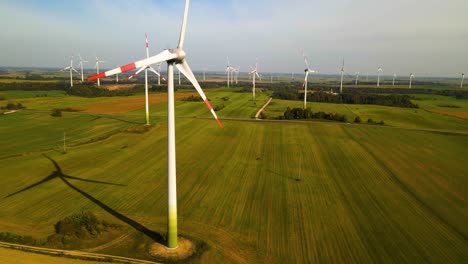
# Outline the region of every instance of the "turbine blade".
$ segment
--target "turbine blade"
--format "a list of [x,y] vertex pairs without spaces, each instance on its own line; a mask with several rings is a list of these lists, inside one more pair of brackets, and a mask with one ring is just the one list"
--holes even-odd
[[173,59],[175,59],[177,56],[169,51],[170,50],[165,50],[157,55],[153,56],[152,57],[135,62],[130,63],[126,65],[104,72],[99,73],[91,76],[86,79],[90,81],[121,73],[133,70],[137,68],[144,67],[160,62],[167,61]]
[[302,56],[303,54],[304,61],[307,67],[308,70],[310,67],[308,63],[307,57],[306,56],[303,50],[302,52]]
[[181,63],[176,64],[176,66],[179,70],[193,85],[199,94],[202,98],[212,114],[216,120],[221,129],[223,126],[216,114],[210,102],[204,93],[194,75],[187,62],[185,60]]
[[144,67],[141,67],[138,71],[134,73],[130,76],[127,78],[126,79],[126,80],[130,80],[131,78],[135,77],[140,73],[146,68],[146,66],[142,66]]
[[166,82],[167,82],[167,80],[164,75],[163,75],[155,70],[152,66],[149,66],[148,69],[152,72],[154,73]]
[[81,75],[76,69],[72,68],[71,67],[72,70],[80,75]]
[[71,66],[67,66],[69,67],[66,67],[60,70],[63,71],[67,70],[71,68]]
[[184,13],[182,25],[181,29],[179,42],[178,47],[179,48],[183,49],[184,42],[185,38],[187,22],[189,7],[189,0],[186,0]]

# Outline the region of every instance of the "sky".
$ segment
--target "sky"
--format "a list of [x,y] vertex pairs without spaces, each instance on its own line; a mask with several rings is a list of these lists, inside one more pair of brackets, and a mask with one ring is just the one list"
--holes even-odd
[[[225,71],[228,56],[232,66],[240,67],[241,71],[250,71],[258,57],[260,73],[301,73],[305,68],[302,51],[306,54],[311,68],[325,74],[339,74],[343,58],[346,72],[352,76],[356,73],[376,75],[378,67],[382,67],[384,75],[410,75],[432,77],[459,77],[463,71],[468,74],[468,0],[462,0],[326,0],[191,0],[185,47],[187,59],[193,70]],[[75,68],[78,63],[78,54],[91,61],[84,66],[91,69],[94,65],[94,55],[107,62],[100,67],[110,68],[145,58],[145,32],[149,35],[150,55],[155,55],[165,49],[177,47],[185,0],[84,0],[74,1],[52,0],[1,0],[0,5],[0,21],[2,28],[0,35],[0,66],[62,68],[69,65],[71,53],[75,55]]]

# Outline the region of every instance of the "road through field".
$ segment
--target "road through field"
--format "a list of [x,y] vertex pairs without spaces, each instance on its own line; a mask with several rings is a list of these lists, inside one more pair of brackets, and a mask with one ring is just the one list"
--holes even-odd
[[49,264],[53,263],[62,264],[82,263],[84,264],[107,263],[124,263],[147,264],[155,264],[155,262],[107,255],[69,250],[61,250],[36,247],[0,242],[0,263],[17,264],[28,264],[32,263],[37,264]]

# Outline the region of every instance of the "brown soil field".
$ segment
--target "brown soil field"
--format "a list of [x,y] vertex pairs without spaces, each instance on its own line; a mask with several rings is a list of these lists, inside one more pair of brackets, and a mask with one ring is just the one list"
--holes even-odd
[[443,111],[436,111],[436,112],[444,115],[451,116],[459,118],[466,120],[468,120],[468,113],[466,112],[459,112]]
[[[145,98],[143,94],[142,96],[121,97],[96,103],[88,104],[75,108],[80,111],[89,113],[108,114],[118,114],[125,113],[145,108]],[[167,102],[167,94],[149,94],[149,104],[154,105],[162,103]],[[175,93],[175,98],[176,100],[193,95],[194,96],[199,95],[195,92],[188,93]]]

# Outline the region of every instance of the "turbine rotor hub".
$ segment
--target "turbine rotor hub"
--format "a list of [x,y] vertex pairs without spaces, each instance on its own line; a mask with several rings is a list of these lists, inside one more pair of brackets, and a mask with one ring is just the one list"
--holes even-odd
[[168,51],[177,56],[175,59],[171,60],[171,62],[180,63],[185,59],[186,55],[185,51],[184,50],[180,48],[175,48],[177,49],[168,49],[170,50]]

